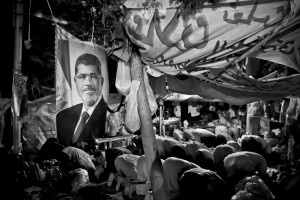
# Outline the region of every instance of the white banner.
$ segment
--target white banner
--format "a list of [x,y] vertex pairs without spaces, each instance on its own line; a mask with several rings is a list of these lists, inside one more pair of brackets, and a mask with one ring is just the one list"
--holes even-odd
[[179,9],[177,5],[168,0],[159,1],[154,8],[144,8],[148,1],[142,0],[129,0],[125,3],[126,7],[123,26],[131,42],[138,46],[143,62],[150,67],[149,73],[175,75],[183,74],[192,77],[183,81],[178,79],[179,83],[184,81],[186,85],[177,84],[174,78],[169,77],[167,83],[171,91],[186,94],[196,94],[214,99],[218,99],[233,104],[243,104],[261,99],[265,100],[278,99],[293,94],[300,93],[300,74],[295,74],[284,77],[275,77],[264,79],[255,79],[246,75],[240,66],[232,65],[232,62],[241,57],[254,57],[271,61],[290,67],[300,72],[300,35],[299,0],[225,0],[216,4],[205,3],[202,9],[196,12]]
[[[287,13],[290,5],[290,1],[284,0],[276,0],[251,1],[245,0],[237,1],[227,0],[215,5],[211,4],[205,5],[203,9],[197,13],[193,13],[186,10],[183,11],[173,7],[158,7],[155,9],[143,9],[142,4],[140,8],[136,7],[140,1],[127,1],[126,6],[130,8],[126,11],[126,17],[123,23],[129,37],[131,41],[139,47],[144,62],[153,68],[168,74],[175,74],[186,71],[189,73],[213,67],[225,67],[231,60],[236,58],[258,43],[268,34],[281,24]],[[162,1],[165,3],[169,1]],[[135,6],[134,2],[137,2]]]

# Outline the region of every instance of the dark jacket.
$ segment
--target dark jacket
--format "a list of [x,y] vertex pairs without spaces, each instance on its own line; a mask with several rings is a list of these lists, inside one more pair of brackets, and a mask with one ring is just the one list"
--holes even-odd
[[[67,146],[72,145],[72,138],[77,124],[80,117],[81,112],[83,104],[82,103],[63,110],[58,113],[56,117],[57,133],[57,137],[59,142]],[[107,105],[104,99],[102,98],[92,114],[77,141],[78,142],[93,138],[102,138],[105,133],[105,128],[107,109]]]

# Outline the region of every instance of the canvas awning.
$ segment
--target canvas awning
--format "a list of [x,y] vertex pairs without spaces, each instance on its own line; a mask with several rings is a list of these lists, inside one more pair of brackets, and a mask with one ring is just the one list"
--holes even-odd
[[216,99],[207,99],[200,97],[202,96],[196,95],[190,95],[175,93],[170,93],[172,94],[168,94],[164,99],[166,101],[172,101],[179,102],[183,101],[196,102],[220,102],[220,100]]
[[[202,9],[196,12],[179,9],[179,4],[172,4],[173,1],[163,0],[153,7],[145,8],[146,0],[127,0],[125,4],[124,17],[122,23],[125,33],[120,33],[121,28],[116,28],[115,38],[124,41],[122,47],[115,54],[123,60],[128,61],[131,48],[127,48],[133,44],[138,47],[142,60],[149,68],[148,73],[156,77],[167,75],[167,83],[171,92],[203,96],[233,104],[240,105],[259,100],[267,100],[280,99],[287,96],[300,93],[300,38],[296,36],[300,34],[299,1],[285,0],[266,0],[262,1],[236,0],[230,0],[214,4],[205,3]],[[285,77],[266,79],[255,79],[247,75],[240,66],[238,61],[246,57],[252,57],[272,61],[294,69],[297,73]],[[178,75],[185,75],[190,78],[184,80],[178,79]],[[127,37],[120,38],[122,34]]]

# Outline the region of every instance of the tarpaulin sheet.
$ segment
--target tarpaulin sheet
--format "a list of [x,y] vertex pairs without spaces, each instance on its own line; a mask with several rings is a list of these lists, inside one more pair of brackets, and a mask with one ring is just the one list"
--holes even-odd
[[[293,94],[300,93],[300,77],[299,73],[286,77],[258,80],[248,76],[239,65],[232,65],[233,61],[243,56],[260,58],[281,64],[300,72],[299,58],[300,40],[297,36],[300,32],[299,0],[226,0],[216,4],[205,3],[202,9],[196,11],[180,9],[179,5],[170,0],[159,1],[154,7],[145,7],[147,0],[127,0],[125,5],[122,23],[128,39],[138,48],[143,62],[150,67],[150,74],[155,73],[174,75],[183,74],[197,79],[188,79],[189,84],[197,84],[187,90],[185,86],[173,85],[168,80],[168,87],[176,88],[176,92],[184,94],[191,94],[206,95],[211,98],[216,98],[234,104],[238,100],[238,104],[244,104],[257,100],[267,100],[273,98],[278,99]],[[196,86],[197,92],[191,91]],[[202,93],[199,89],[206,90]]]
[[37,153],[40,149],[47,139],[51,138],[56,137],[56,101],[55,94],[32,101],[28,101],[28,114],[22,117],[22,129],[23,151],[26,152]]

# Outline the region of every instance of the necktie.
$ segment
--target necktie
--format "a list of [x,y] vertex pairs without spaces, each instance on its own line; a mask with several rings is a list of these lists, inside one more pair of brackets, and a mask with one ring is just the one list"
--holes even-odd
[[75,133],[73,136],[72,141],[72,143],[75,143],[79,137],[85,125],[88,118],[90,117],[88,113],[86,111],[82,113],[82,115],[81,120]]

